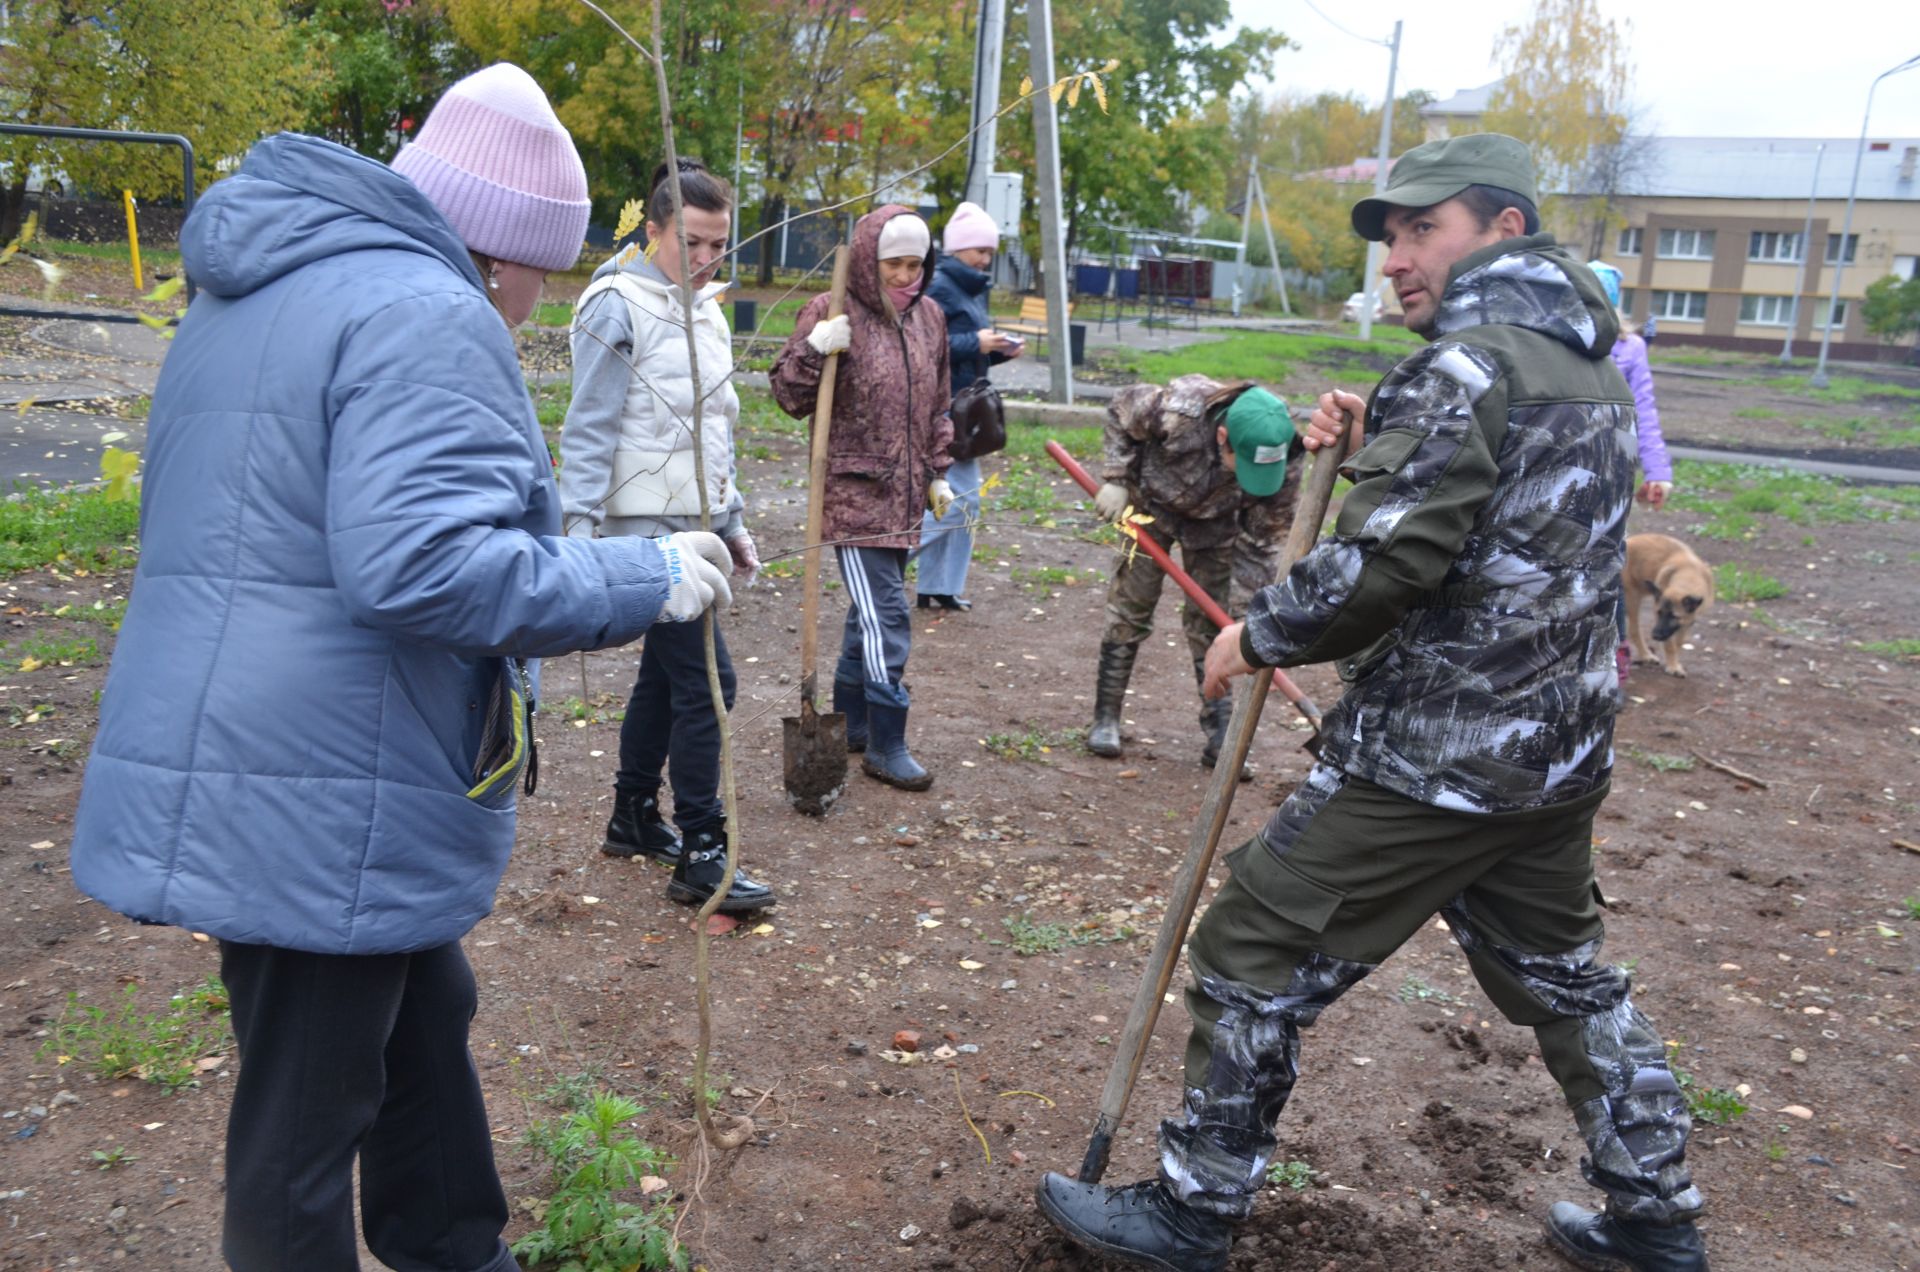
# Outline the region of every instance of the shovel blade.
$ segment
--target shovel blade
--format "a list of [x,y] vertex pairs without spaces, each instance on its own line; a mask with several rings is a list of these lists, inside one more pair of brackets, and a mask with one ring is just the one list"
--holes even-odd
[[788,801],[800,812],[816,816],[825,815],[847,785],[848,757],[845,716],[841,713],[817,713],[804,703],[801,716],[783,718],[784,780]]

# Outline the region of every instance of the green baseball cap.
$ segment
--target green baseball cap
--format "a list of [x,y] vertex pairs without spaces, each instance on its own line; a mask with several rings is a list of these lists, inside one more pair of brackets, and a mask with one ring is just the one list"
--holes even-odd
[[1285,404],[1268,390],[1255,386],[1240,393],[1228,407],[1225,418],[1229,445],[1235,456],[1235,473],[1238,483],[1247,494],[1262,497],[1274,494],[1284,483],[1289,447],[1295,436],[1294,426]]
[[1365,239],[1378,242],[1384,235],[1384,221],[1391,208],[1428,208],[1453,197],[1471,185],[1488,185],[1516,193],[1538,207],[1533,159],[1525,144],[1510,136],[1494,133],[1480,133],[1429,141],[1403,154],[1392,166],[1386,188],[1380,194],[1358,201],[1351,211],[1351,223],[1356,232]]

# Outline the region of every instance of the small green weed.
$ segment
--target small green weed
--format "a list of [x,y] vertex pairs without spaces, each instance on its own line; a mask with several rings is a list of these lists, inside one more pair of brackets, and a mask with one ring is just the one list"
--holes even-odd
[[762,566],[761,572],[764,576],[775,579],[800,579],[804,573],[804,557],[794,556],[767,562]]
[[1444,1006],[1462,1006],[1462,999],[1430,984],[1418,976],[1408,975],[1397,992],[1397,996],[1402,1003],[1429,1002]]
[[1908,897],[1903,899],[1902,904],[1909,919],[1920,920],[1920,897]]
[[231,1040],[225,991],[218,981],[211,979],[171,999],[166,1012],[150,1015],[139,1012],[137,985],[127,984],[115,1008],[81,1003],[77,994],[69,994],[66,1009],[39,1053],[53,1056],[59,1064],[78,1063],[103,1078],[133,1077],[157,1085],[170,1094],[198,1083],[199,1059],[228,1049]]
[[528,391],[534,403],[537,420],[542,430],[551,431],[561,429],[571,402],[571,380],[551,380],[541,384],[528,382]]
[[1100,580],[1100,573],[1090,568],[1050,567],[1024,568],[1015,566],[1010,572],[1011,581],[1022,590],[1050,597],[1057,594],[1057,589],[1076,587]]
[[1633,747],[1628,750],[1632,758],[1659,772],[1690,771],[1696,766],[1693,757],[1664,754]]
[[1787,1158],[1789,1150],[1786,1144],[1777,1139],[1770,1139],[1764,1150],[1766,1156],[1770,1162],[1783,1162]]
[[55,490],[17,487],[11,498],[0,498],[0,575],[47,566],[94,568],[131,566],[137,553],[139,507],[137,486],[130,486],[131,498],[111,499],[103,489],[70,488]]
[[771,447],[761,443],[748,443],[738,447],[741,455],[745,458],[757,461],[770,461],[778,458],[778,453]]
[[1678,1064],[1679,1044],[1670,1042],[1666,1045],[1668,1065],[1695,1121],[1709,1125],[1727,1125],[1744,1114],[1748,1107],[1736,1093],[1730,1089],[1700,1086],[1693,1075]]
[[1056,748],[1080,750],[1084,749],[1085,729],[1080,727],[1048,732],[1030,724],[1023,733],[991,733],[979,740],[981,745],[1000,758],[1034,761],[1041,761]]
[[538,1121],[526,1131],[525,1142],[547,1161],[554,1193],[535,1211],[538,1226],[512,1245],[513,1255],[527,1264],[556,1264],[565,1272],[633,1272],[640,1269],[685,1269],[688,1255],[672,1237],[673,1210],[665,1201],[641,1205],[617,1199],[614,1194],[634,1186],[642,1176],[664,1169],[670,1161],[625,1128],[642,1110],[640,1104],[601,1090],[585,1105],[556,1122]]
[[138,1159],[137,1155],[133,1154],[123,1145],[117,1145],[109,1150],[92,1150],[91,1159],[96,1163],[99,1170],[106,1171]]
[[788,437],[806,436],[810,428],[810,420],[796,419],[786,414],[773,399],[770,392],[750,391],[741,394],[741,410],[738,427],[739,436],[743,437],[758,434]]
[[1318,1172],[1306,1161],[1293,1160],[1284,1162],[1271,1162],[1267,1168],[1266,1179],[1269,1186],[1277,1188],[1283,1186],[1298,1190],[1305,1190],[1311,1186],[1313,1178]]
[[1734,418],[1743,419],[1774,419],[1781,418],[1783,413],[1776,409],[1764,406],[1755,406],[1740,409],[1734,412]]
[[1124,926],[1117,930],[1109,930],[1096,921],[1075,925],[1034,921],[1029,913],[1006,917],[1002,921],[1009,938],[1007,942],[1018,956],[1028,956],[1058,952],[1067,947],[1107,943],[1128,939],[1136,934],[1133,928]]
[[1897,638],[1889,640],[1867,642],[1861,647],[1869,651],[1904,658],[1920,658],[1920,639],[1912,638]]
[[95,665],[102,659],[97,641],[89,637],[66,639],[35,638],[12,645],[0,654],[0,668],[18,671],[27,671],[46,666]]
[[1788,594],[1788,589],[1778,578],[1736,562],[1728,562],[1714,568],[1716,589],[1720,599],[1733,603],[1761,601],[1779,598]]

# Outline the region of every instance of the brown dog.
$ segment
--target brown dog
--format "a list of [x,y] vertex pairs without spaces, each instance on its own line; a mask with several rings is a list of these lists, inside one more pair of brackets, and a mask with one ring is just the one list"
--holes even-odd
[[1629,642],[1637,661],[1653,661],[1653,656],[1641,627],[1641,604],[1651,598],[1656,610],[1651,639],[1660,643],[1662,664],[1667,675],[1686,676],[1680,657],[1681,645],[1692,622],[1714,602],[1714,576],[1706,563],[1684,544],[1669,536],[1647,533],[1628,537],[1623,584],[1628,621]]

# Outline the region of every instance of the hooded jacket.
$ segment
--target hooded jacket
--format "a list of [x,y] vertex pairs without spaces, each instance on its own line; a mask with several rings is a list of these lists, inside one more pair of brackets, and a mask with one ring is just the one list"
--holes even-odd
[[669,591],[658,547],[641,538],[591,542],[561,538],[558,493],[511,339],[462,241],[422,192],[390,168],[321,139],[285,134],[264,141],[196,206],[181,235],[184,266],[202,289],[170,348],[153,398],[142,492],[140,561],[102,701],[100,730],[86,771],[71,853],[75,883],[118,912],[239,942],[354,956],[423,949],[456,940],[488,912],[514,838],[514,791],[527,754],[526,721],[507,691],[526,687],[519,659],[624,643],[648,628]]
[[988,308],[990,277],[985,271],[975,269],[953,255],[940,255],[926,290],[928,295],[940,308],[947,324],[951,387],[956,394],[978,380],[986,377],[990,367],[1008,360],[1004,353],[983,354],[980,349],[979,332],[994,326]]
[[[692,441],[693,389],[686,342],[687,324],[678,286],[639,255],[623,268],[618,256],[602,264],[579,299],[572,327],[573,393],[561,439],[560,487],[567,534],[590,536],[597,525],[602,533],[655,535],[699,528],[699,498]],[[711,283],[696,292],[693,319],[703,399],[700,422],[713,529],[724,536],[741,531],[743,499],[734,482],[739,397],[734,384],[730,330],[716,298],[726,288],[724,283]]]
[[1366,444],[1343,469],[1353,482],[1330,536],[1253,602],[1243,636],[1243,653],[1256,665],[1286,666],[1338,659],[1349,690],[1323,720],[1323,762],[1424,803],[1469,812],[1507,811],[1557,804],[1603,789],[1612,768],[1615,620],[1635,452],[1634,411],[1627,386],[1609,357],[1618,323],[1595,278],[1545,234],[1496,243],[1457,262],[1442,294],[1430,346],[1399,364],[1376,386],[1365,417]]
[[[854,546],[911,549],[917,545],[929,484],[949,468],[953,426],[948,412],[951,396],[946,320],[923,288],[898,316],[881,286],[877,253],[881,228],[888,220],[911,210],[887,204],[857,221],[849,259],[847,306],[851,344],[840,356],[830,424],[823,525],[827,541],[859,540]],[[797,316],[794,332],[776,359],[770,382],[778,405],[794,417],[811,417],[826,359],[805,341],[809,331],[828,315],[829,294],[815,296]],[[929,249],[923,270],[932,271],[936,254]]]

